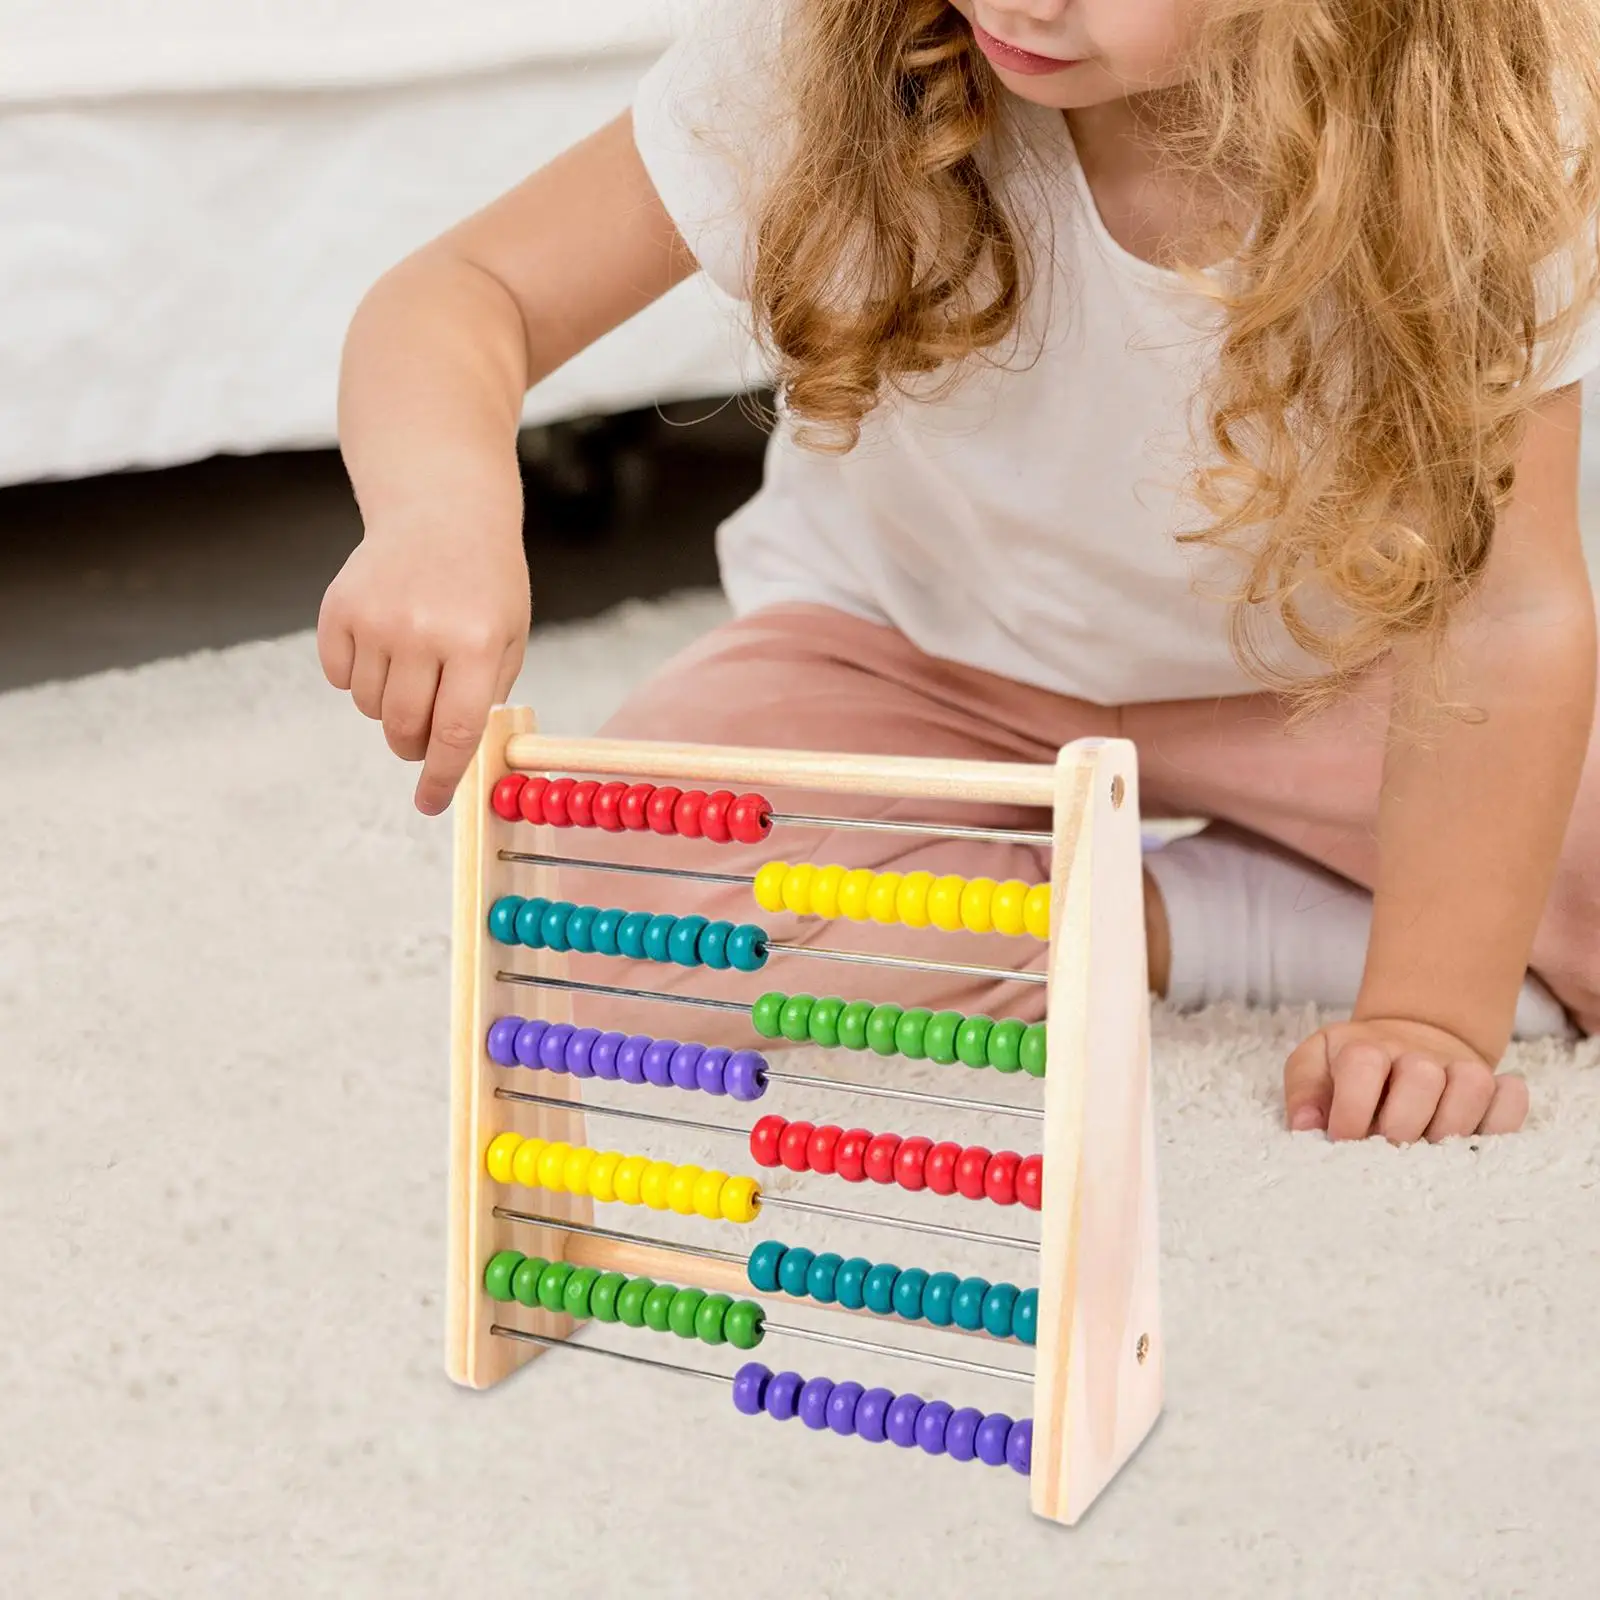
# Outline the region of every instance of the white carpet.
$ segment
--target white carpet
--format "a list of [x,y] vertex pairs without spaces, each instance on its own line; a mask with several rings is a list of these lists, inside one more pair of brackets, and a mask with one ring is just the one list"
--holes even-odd
[[[1278,1067],[1305,1019],[1232,1015],[1156,1019],[1169,1406],[1146,1449],[1076,1532],[1033,1523],[1018,1478],[738,1417],[719,1390],[573,1354],[550,1356],[500,1391],[476,1397],[451,1388],[441,1369],[446,1063],[447,827],[409,812],[410,777],[320,678],[306,637],[0,698],[0,807],[7,845],[0,880],[0,1592],[10,1600],[459,1596],[1133,1596],[1569,1596],[1592,1592],[1600,1555],[1592,1479],[1600,1426],[1599,1050],[1522,1049],[1536,1109],[1523,1136],[1438,1149],[1338,1148],[1278,1131]],[[718,614],[717,602],[695,599],[540,636],[522,690],[556,731],[591,729],[637,676]],[[966,1381],[898,1368],[901,1386],[965,1396]],[[775,1356],[811,1373],[858,1368],[790,1345]]]

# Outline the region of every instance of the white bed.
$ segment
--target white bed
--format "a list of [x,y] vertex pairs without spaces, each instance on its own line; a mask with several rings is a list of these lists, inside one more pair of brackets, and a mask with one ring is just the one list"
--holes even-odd
[[[365,287],[400,256],[627,106],[639,75],[667,43],[687,0],[0,0],[0,483],[170,464],[219,452],[325,445],[333,440],[337,351],[349,316]],[[732,392],[755,375],[737,320],[707,286],[691,283],[556,375],[529,400],[531,423]]]

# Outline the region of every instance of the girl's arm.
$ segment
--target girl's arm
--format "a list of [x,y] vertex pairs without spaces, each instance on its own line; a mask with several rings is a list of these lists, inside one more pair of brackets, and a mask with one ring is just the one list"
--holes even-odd
[[526,390],[697,270],[637,155],[630,116],[624,115],[392,270],[369,293],[354,318],[346,343],[340,393],[340,442],[363,518],[364,539],[326,594],[319,623],[318,646],[327,677],[384,727],[390,746],[404,759],[425,761],[415,802],[428,815],[444,810],[480,739],[488,708],[510,691],[524,656],[530,615],[516,440]]

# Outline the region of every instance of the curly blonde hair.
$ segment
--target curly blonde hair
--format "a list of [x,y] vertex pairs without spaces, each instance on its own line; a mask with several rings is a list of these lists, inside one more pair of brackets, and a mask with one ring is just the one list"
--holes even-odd
[[[1210,0],[1184,87],[1149,102],[1164,157],[1220,183],[1252,225],[1227,241],[1228,269],[1194,280],[1220,302],[1223,328],[1205,399],[1208,438],[1191,487],[1210,524],[1183,537],[1236,556],[1242,577],[1231,592],[1233,648],[1261,681],[1323,704],[1407,637],[1436,646],[1485,567],[1539,382],[1600,292],[1600,2],[1568,0]],[[993,361],[1019,327],[1031,276],[1026,238],[984,155],[1006,135],[1006,94],[948,0],[794,0],[785,58],[795,138],[762,200],[752,272],[752,308],[800,441],[828,451],[852,449],[870,412],[931,374],[955,382],[976,358]],[[1273,661],[1262,624],[1273,615],[1323,670],[1309,681]],[[1550,272],[1556,261],[1571,263],[1559,294]]]

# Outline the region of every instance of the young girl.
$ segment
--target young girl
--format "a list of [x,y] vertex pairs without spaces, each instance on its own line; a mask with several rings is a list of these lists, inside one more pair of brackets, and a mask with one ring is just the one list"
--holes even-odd
[[[341,432],[367,535],[326,596],[318,638],[326,673],[422,772],[417,805],[440,812],[522,660],[529,618],[515,439],[525,389],[698,269],[744,303],[770,357],[781,409],[762,492],[719,531],[725,583],[737,615],[643,689],[608,731],[631,737],[1038,761],[1080,735],[1136,740],[1146,813],[1214,819],[1207,832],[1147,858],[1152,989],[1182,1003],[1315,1001],[1354,1010],[1298,1046],[1284,1072],[1288,1126],[1403,1141],[1516,1130],[1527,1112],[1524,1084],[1493,1071],[1514,1031],[1600,1030],[1600,747],[1585,761],[1594,719],[1597,630],[1578,528],[1579,381],[1600,363],[1595,216],[1600,213],[1600,18],[1590,0],[789,0],[742,23],[706,20],[651,72],[625,116],[390,273],[360,308],[346,350]],[[1039,879],[1041,861],[852,831],[818,841],[815,862]],[[941,1003],[976,1010],[985,996],[941,980]],[[1020,941],[990,935],[993,963],[1014,966]],[[894,975],[897,1003],[925,998],[914,978]]]

